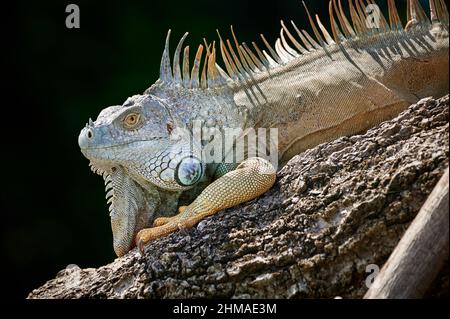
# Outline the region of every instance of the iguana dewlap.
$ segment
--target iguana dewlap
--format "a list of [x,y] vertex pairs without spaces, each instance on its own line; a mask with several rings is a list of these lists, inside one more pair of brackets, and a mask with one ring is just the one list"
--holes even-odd
[[[327,31],[316,15],[316,21],[308,14],[314,37],[292,23],[289,27],[282,22],[280,37],[273,47],[262,37],[267,50],[262,50],[255,44],[239,43],[233,32],[231,41],[218,37],[220,41],[198,46],[192,68],[189,64],[189,46],[183,47],[186,33],[176,48],[172,67],[169,55],[169,31],[161,63],[160,77],[144,94],[130,97],[121,105],[104,108],[94,123],[91,119],[79,135],[79,144],[82,152],[90,161],[93,170],[104,177],[111,219],[115,253],[120,256],[132,248],[135,242],[142,248],[148,241],[194,225],[206,216],[255,198],[270,189],[275,181],[278,162],[283,164],[293,156],[318,144],[346,135],[358,133],[394,116],[411,104],[426,96],[442,96],[448,92],[448,13],[444,0],[430,0],[430,17],[426,15],[418,0],[408,0],[407,25],[402,26],[393,0],[388,1],[388,19],[381,14],[375,22],[365,5],[374,5],[373,0],[349,0],[349,15],[342,11],[341,0],[331,0],[329,4],[331,31]],[[242,143],[218,143],[227,129],[235,129]],[[260,129],[278,129],[278,135],[251,140],[250,136]],[[232,157],[239,146],[245,146],[243,162]],[[223,69],[215,61],[219,51],[223,62]],[[178,209],[179,201],[189,204]],[[270,147],[272,156],[264,157]]]

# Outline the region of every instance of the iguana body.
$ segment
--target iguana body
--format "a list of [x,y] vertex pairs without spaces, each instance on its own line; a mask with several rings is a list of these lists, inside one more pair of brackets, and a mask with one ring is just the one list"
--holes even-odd
[[[206,47],[205,63],[201,72],[199,68],[203,47],[199,47],[191,71],[188,64],[189,48],[185,47],[181,67],[179,63],[184,37],[177,46],[172,69],[169,56],[168,35],[161,65],[160,79],[141,95],[131,97],[121,106],[113,106],[102,111],[95,122],[90,121],[80,134],[79,143],[83,153],[106,181],[110,205],[115,251],[121,256],[133,247],[134,237],[140,246],[155,238],[166,235],[180,228],[192,226],[204,217],[259,196],[274,184],[276,170],[273,163],[259,157],[246,159],[243,163],[211,163],[211,154],[207,152],[210,143],[204,141],[212,129],[223,132],[226,127],[242,129],[244,135],[252,128],[278,128],[278,156],[281,164],[302,151],[323,142],[364,131],[384,120],[391,118],[422,97],[443,95],[448,92],[448,14],[443,0],[430,0],[431,20],[427,18],[417,0],[408,1],[408,25],[402,29],[393,1],[389,1],[389,19],[380,16],[378,28],[367,28],[367,18],[361,1],[350,1],[351,26],[338,1],[330,1],[331,36],[317,19],[317,24],[310,19],[316,39],[293,25],[295,31],[291,31],[282,23],[283,29],[274,49],[267,44],[268,53],[239,43],[233,33],[233,42],[220,40],[217,50],[214,43]],[[173,218],[180,198],[200,193],[193,202]],[[192,139],[197,121],[203,124],[202,140]],[[227,72],[216,65],[216,51],[220,51]],[[236,144],[222,153],[235,152]],[[156,227],[146,228],[154,221]],[[258,152],[264,153],[259,145]]]

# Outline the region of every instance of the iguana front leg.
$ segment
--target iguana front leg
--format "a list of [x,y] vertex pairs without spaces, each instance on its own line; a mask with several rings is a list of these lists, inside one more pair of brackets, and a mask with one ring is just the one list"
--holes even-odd
[[221,210],[232,207],[255,198],[264,193],[271,188],[275,181],[276,175],[276,171],[270,162],[257,156],[246,160],[239,165],[236,169],[227,173],[206,187],[200,195],[187,207],[180,207],[179,214],[172,217],[154,220],[157,227],[143,229],[139,231],[136,237],[136,243],[140,250],[142,251],[145,244],[154,239],[165,236],[180,229],[190,228],[206,217],[212,215]]

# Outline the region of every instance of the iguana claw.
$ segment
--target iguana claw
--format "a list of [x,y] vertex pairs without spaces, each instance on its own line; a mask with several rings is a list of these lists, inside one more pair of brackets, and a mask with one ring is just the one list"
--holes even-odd
[[141,240],[137,238],[136,241],[136,245],[139,251],[141,256],[144,256],[145,250],[145,243]]

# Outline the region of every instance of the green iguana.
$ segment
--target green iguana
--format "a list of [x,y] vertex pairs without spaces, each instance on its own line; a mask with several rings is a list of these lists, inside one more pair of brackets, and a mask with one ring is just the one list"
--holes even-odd
[[[293,24],[290,30],[282,20],[280,36],[273,47],[261,36],[267,50],[262,50],[253,42],[251,46],[238,42],[232,28],[232,40],[223,40],[220,34],[218,44],[225,70],[216,63],[216,42],[199,46],[194,61],[193,68],[189,68],[189,47],[182,48],[187,32],[176,47],[172,68],[169,53],[169,30],[161,63],[160,78],[141,95],[132,96],[121,105],[104,108],[94,123],[91,119],[80,133],[79,142],[82,153],[89,159],[93,170],[104,177],[112,225],[114,250],[119,257],[136,245],[141,249],[151,240],[194,225],[207,216],[252,199],[266,192],[275,183],[277,163],[267,157],[267,151],[275,142],[277,149],[271,152],[282,163],[306,149],[341,136],[359,133],[395,116],[409,105],[426,96],[442,96],[448,92],[448,13],[444,0],[430,0],[430,18],[426,15],[418,0],[407,0],[407,25],[403,27],[393,0],[388,0],[388,19],[379,13],[373,0],[349,0],[350,20],[344,11],[340,0],[330,0],[329,5],[331,32],[327,31],[317,15],[314,20],[304,5],[315,37]],[[250,133],[261,128],[278,128],[276,137],[258,137],[258,144],[251,143]],[[228,127],[241,130],[234,143],[214,144],[223,138],[215,133],[224,133]],[[237,159],[237,145],[245,146],[243,161]],[[178,207],[179,201],[191,204]]]

